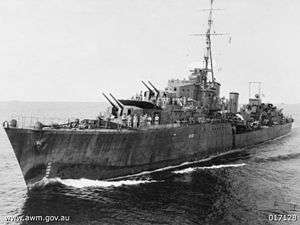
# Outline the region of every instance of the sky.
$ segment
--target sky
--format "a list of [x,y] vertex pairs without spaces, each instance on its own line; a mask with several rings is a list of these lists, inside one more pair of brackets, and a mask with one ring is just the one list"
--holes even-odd
[[[144,88],[140,80],[149,80],[162,90],[171,78],[188,78],[190,67],[201,62],[204,52],[204,37],[195,37],[190,34],[206,32],[208,11],[201,10],[209,7],[209,0],[50,0],[0,0],[0,101],[105,101],[100,92],[112,93],[119,98],[130,97]],[[248,97],[248,81],[261,81],[265,101],[280,103],[300,103],[299,53],[300,49],[300,1],[294,0],[279,1],[269,0],[214,0],[214,6],[225,10],[214,12],[214,31],[228,35],[213,38],[213,49],[215,76],[221,84],[221,94],[227,97],[230,91],[240,92],[240,102],[246,102]]]

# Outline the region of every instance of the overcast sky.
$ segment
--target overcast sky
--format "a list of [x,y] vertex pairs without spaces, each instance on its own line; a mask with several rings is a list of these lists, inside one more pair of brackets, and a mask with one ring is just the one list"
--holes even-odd
[[[194,37],[189,34],[205,32],[207,24],[207,12],[200,9],[209,7],[209,0],[51,0],[0,0],[0,85],[0,101],[13,100],[36,101],[104,101],[101,91],[114,93],[118,97],[129,97],[145,87],[141,86],[140,80],[150,80],[160,88],[164,88],[169,78],[183,78],[188,76],[190,66],[202,58],[204,51],[204,37]],[[222,94],[227,96],[229,91],[240,91],[242,101],[246,101],[248,94],[248,81],[262,81],[266,101],[293,103],[300,102],[299,42],[300,38],[300,0],[215,0],[215,7],[226,9],[222,11],[216,11],[214,27],[215,32],[230,33],[231,40],[229,44],[229,36],[215,38],[213,44],[217,80],[222,83]]]

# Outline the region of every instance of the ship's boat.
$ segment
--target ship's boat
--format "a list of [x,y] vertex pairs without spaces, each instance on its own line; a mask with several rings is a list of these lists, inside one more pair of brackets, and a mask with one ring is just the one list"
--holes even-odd
[[46,178],[82,178],[102,180],[107,179],[116,179],[145,172],[158,170],[165,167],[178,166],[221,154],[225,154],[234,149],[253,145],[285,135],[291,131],[293,119],[283,115],[282,111],[272,104],[262,103],[260,92],[248,100],[250,102],[239,109],[239,93],[231,92],[228,99],[220,97],[220,83],[216,81],[213,66],[211,46],[211,36],[215,34],[211,32],[212,16],[212,10],[210,10],[207,31],[204,35],[206,39],[206,53],[203,60],[204,66],[200,68],[193,68],[187,80],[171,79],[164,90],[159,90],[151,82],[143,83],[148,90],[128,99],[118,99],[113,96],[104,95],[111,105],[111,112],[105,116],[99,116],[95,119],[74,120],[63,124],[45,124],[38,122],[32,127],[20,127],[17,120],[13,119],[9,122],[4,122],[3,126],[8,136],[21,169],[26,183],[29,186]]

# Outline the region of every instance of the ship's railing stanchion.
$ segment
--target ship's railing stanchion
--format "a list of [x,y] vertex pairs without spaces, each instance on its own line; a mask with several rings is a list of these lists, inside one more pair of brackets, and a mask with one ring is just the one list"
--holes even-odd
[[42,123],[42,124],[50,126],[55,123],[56,124],[66,124],[71,122],[69,121],[73,121],[76,119],[72,118],[66,118],[50,117],[40,116],[42,117],[35,116],[29,115],[31,116],[19,115],[15,114],[11,114],[9,117],[9,121],[15,120],[17,121],[16,126],[18,128],[33,128],[36,124],[38,122]]

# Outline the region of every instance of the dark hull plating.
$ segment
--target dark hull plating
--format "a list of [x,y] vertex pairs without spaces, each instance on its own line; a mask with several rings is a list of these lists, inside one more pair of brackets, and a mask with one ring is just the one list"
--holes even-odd
[[282,136],[291,131],[292,123],[265,128],[255,131],[234,135],[230,124],[202,124],[178,127],[158,127],[154,129],[134,131],[123,130],[119,131],[115,130],[41,130],[28,129],[7,128],[6,131],[20,166],[27,186],[39,181],[44,177],[51,178],[56,177],[78,179],[76,178],[98,179],[109,179],[138,173],[144,171],[154,170],[162,167],[178,165],[184,162],[198,160],[223,153],[235,148],[239,148],[256,144]]

